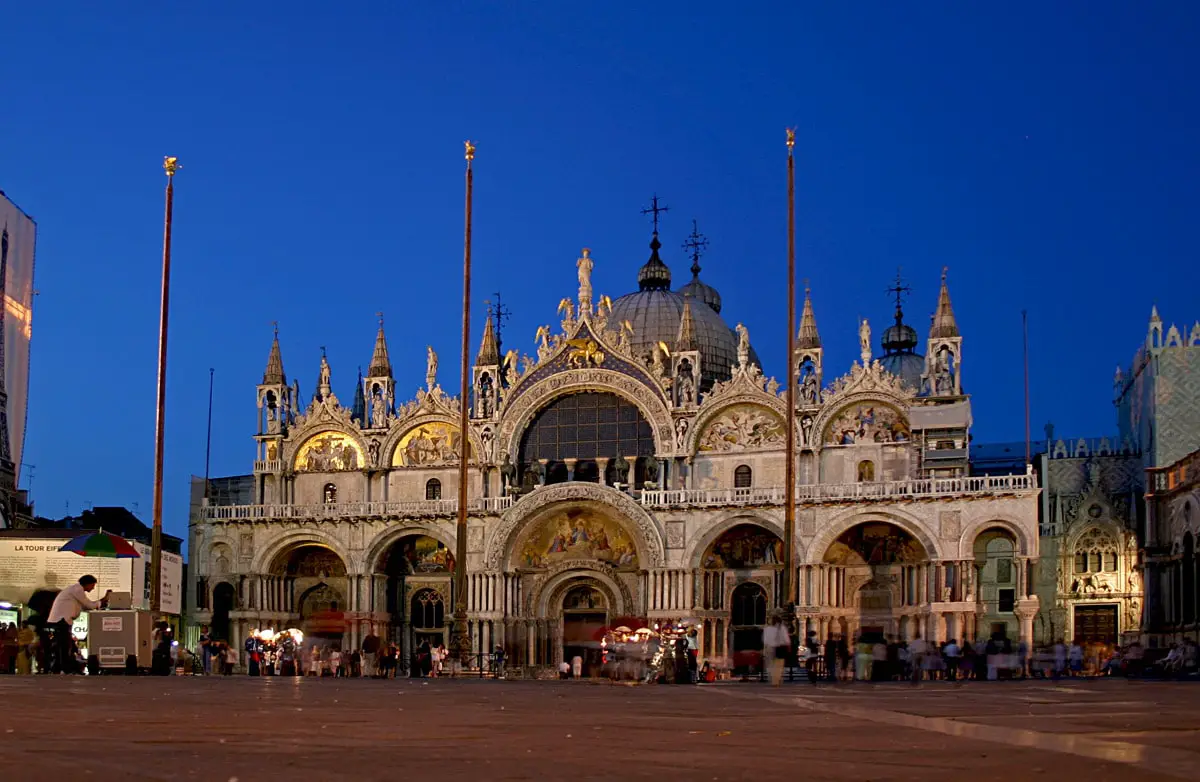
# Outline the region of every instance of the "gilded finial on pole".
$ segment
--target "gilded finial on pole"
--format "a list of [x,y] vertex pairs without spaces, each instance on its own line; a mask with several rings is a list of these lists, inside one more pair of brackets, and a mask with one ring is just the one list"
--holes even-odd
[[173,156],[164,156],[163,168],[168,177],[172,177],[175,175],[177,168],[181,167],[178,163],[178,158]]
[[795,144],[795,128],[787,128],[786,131],[786,144],[788,148],[790,154]]
[[470,140],[464,141],[465,151],[465,159],[468,161],[473,161],[475,154],[475,146]]

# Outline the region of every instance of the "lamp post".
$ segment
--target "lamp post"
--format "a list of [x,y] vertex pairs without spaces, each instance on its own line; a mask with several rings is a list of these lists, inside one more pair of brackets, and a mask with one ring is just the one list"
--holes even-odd
[[170,270],[173,207],[173,180],[179,165],[176,157],[165,156],[163,166],[167,179],[165,198],[164,232],[157,382],[157,396],[155,442],[155,457],[152,518],[151,607],[151,612],[159,612],[161,607],[162,539],[162,508],[165,420],[167,339],[168,331]]
[[454,609],[451,636],[451,652],[463,667],[469,665],[472,652],[472,645],[467,622],[467,591],[466,584],[469,438],[468,433],[470,381],[470,293],[473,179],[472,164],[476,147],[468,140],[465,144],[466,171],[465,176],[465,210],[461,370],[459,474],[454,581]]

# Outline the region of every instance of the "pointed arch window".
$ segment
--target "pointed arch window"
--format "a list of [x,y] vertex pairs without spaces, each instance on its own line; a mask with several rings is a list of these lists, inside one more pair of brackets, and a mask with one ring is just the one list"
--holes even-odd
[[734,472],[734,488],[750,488],[752,485],[752,470],[750,466],[746,465],[739,465]]
[[426,482],[425,491],[425,500],[442,500],[442,488],[440,480],[435,478],[431,478]]

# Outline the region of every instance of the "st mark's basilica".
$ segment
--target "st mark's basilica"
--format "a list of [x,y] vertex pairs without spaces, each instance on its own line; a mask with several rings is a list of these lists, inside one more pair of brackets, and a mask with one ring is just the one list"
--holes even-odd
[[[764,375],[747,329],[723,311],[719,291],[701,281],[697,252],[689,282],[674,288],[656,231],[634,291],[615,299],[592,292],[590,251],[577,259],[578,291],[558,304],[560,327],[538,329],[535,355],[502,354],[489,317],[472,369],[467,585],[470,630],[475,651],[503,647],[511,668],[531,671],[569,659],[601,629],[634,617],[653,622],[688,618],[700,627],[700,658],[717,663],[761,642],[761,627],[783,603],[785,431],[790,416],[798,443],[794,586],[801,629],[851,638],[860,632],[937,639],[987,636],[1002,628],[1010,637],[1030,640],[1038,604],[1032,578],[1038,555],[1038,484],[1033,473],[973,477],[967,474],[971,405],[964,379],[964,347],[944,270],[924,344],[898,306],[877,344],[868,321],[859,323],[860,359],[842,370],[826,366],[811,294],[805,295],[794,359],[798,391],[795,411],[787,411],[781,382]],[[408,649],[424,640],[449,642],[458,486],[459,402],[438,385],[436,354],[427,350],[427,386],[407,401],[398,398],[382,321],[368,369],[347,406],[331,392],[332,362],[323,355],[312,400],[301,408],[298,384],[289,384],[277,335],[256,393],[259,417],[253,473],[233,497],[209,497],[191,521],[193,618],[238,645],[254,627],[293,627],[334,634],[344,648],[357,648],[370,632]],[[316,626],[318,616],[341,618],[336,627]]]

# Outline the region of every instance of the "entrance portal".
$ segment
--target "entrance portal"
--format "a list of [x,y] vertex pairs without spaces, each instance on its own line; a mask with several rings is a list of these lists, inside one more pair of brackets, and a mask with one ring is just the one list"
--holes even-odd
[[1074,609],[1074,627],[1073,638],[1083,644],[1092,643],[1099,643],[1107,645],[1115,645],[1117,641],[1117,616],[1118,608],[1114,603],[1104,605],[1076,605]]
[[581,585],[570,588],[563,600],[563,660],[571,665],[577,656],[581,661],[581,676],[586,677],[599,675],[603,663],[601,646],[597,640],[607,624],[607,604],[603,594],[591,585]]

